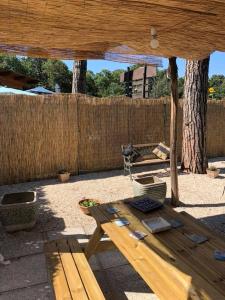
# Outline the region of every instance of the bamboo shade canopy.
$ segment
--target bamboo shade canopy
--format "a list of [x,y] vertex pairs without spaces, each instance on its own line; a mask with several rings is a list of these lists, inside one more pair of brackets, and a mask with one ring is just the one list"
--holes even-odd
[[[33,56],[67,59],[105,58],[109,54],[117,53],[133,55],[142,54],[142,55],[175,56],[193,59],[197,59],[205,57],[214,50],[225,51],[225,0],[219,0],[130,0],[28,0],[0,0],[0,51]],[[150,32],[152,26],[156,29],[159,46],[156,50],[150,47]]]

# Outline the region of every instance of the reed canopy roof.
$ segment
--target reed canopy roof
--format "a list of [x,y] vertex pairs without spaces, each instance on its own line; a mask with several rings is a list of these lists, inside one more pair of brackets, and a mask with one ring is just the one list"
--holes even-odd
[[[105,58],[128,57],[134,57],[140,54],[144,56],[149,54],[168,57],[175,56],[193,59],[197,59],[205,57],[214,50],[225,51],[225,0],[219,0],[102,0],[0,0],[0,51],[32,56],[68,59],[92,59]],[[152,26],[156,29],[159,45],[155,50],[150,47],[151,31]]]

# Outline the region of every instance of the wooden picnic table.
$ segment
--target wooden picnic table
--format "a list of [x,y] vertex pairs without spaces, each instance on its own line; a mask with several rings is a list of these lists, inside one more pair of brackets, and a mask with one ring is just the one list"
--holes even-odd
[[[218,235],[211,231],[197,220],[191,216],[184,212],[178,213],[170,207],[165,204],[162,208],[150,213],[145,214],[131,207],[128,202],[137,198],[132,198],[90,208],[90,212],[97,223],[97,227],[86,248],[85,253],[88,258],[99,249],[104,250],[100,245],[102,236],[106,233],[118,250],[126,257],[129,262],[159,298],[167,300],[208,299],[220,300],[225,299],[225,262],[215,260],[214,255],[214,250],[225,250],[225,241]],[[172,218],[178,219],[183,223],[182,227],[155,234],[152,234],[142,225],[141,220],[155,216],[160,216],[168,220]],[[195,234],[207,236],[208,240],[201,244],[196,244],[189,239],[185,234]],[[129,235],[130,231],[138,230],[149,234],[142,240],[136,240]],[[125,218],[131,223],[127,226],[119,227],[113,222],[116,218]],[[119,212],[113,215],[109,214],[105,209],[112,206],[118,208]]]

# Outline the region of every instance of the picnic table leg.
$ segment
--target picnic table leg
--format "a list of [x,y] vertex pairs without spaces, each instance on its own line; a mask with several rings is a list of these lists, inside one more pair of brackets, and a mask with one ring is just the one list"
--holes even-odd
[[91,255],[95,253],[96,248],[97,248],[100,241],[104,234],[104,232],[100,226],[98,224],[97,226],[87,245],[85,249],[85,254],[88,260],[91,256]]

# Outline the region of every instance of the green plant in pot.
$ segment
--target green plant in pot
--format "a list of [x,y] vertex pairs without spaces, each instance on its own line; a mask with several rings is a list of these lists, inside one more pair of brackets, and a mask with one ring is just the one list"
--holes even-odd
[[65,182],[69,181],[70,177],[70,173],[65,169],[60,169],[58,173],[58,177],[59,181],[63,183],[64,182]]
[[207,175],[211,178],[215,178],[219,176],[220,171],[221,170],[217,168],[213,165],[212,165],[205,171],[207,171]]
[[89,212],[89,208],[95,206],[100,205],[100,202],[97,200],[93,199],[89,199],[83,198],[83,199],[79,201],[79,206],[83,213],[87,215],[91,214]]

